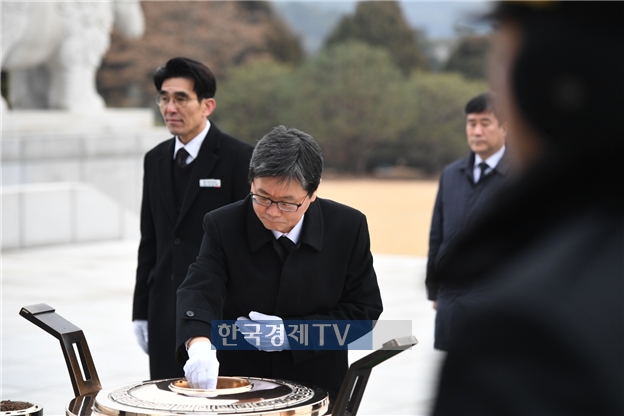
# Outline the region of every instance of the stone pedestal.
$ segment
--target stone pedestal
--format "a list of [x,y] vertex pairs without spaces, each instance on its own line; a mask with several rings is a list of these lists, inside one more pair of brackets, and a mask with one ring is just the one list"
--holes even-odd
[[127,109],[108,109],[104,111],[72,112],[68,111],[36,110],[10,110],[2,113],[2,121],[3,143],[6,135],[13,136],[21,136],[33,134],[65,133],[143,131],[150,129],[154,126],[154,113],[148,109],[141,109],[129,108]]
[[[64,227],[65,231],[48,232],[43,229],[39,237],[29,232],[12,239],[10,244],[3,244],[3,248],[84,240],[80,235],[87,239],[108,238],[123,238],[127,233],[123,225],[114,232],[103,232],[100,224],[125,224],[127,215],[138,217],[142,191],[142,161],[145,153],[157,144],[171,136],[165,127],[155,127],[153,112],[148,109],[113,109],[100,113],[90,113],[51,111],[12,111],[2,113],[2,142],[3,230],[15,229],[16,213],[20,213],[21,229],[23,233],[38,216],[43,219],[44,214],[38,207],[49,205],[47,224],[58,215],[58,222],[48,227]],[[72,198],[65,197],[73,191],[82,205],[81,212],[96,212],[89,200],[100,200],[102,208],[113,203],[117,208],[103,208],[97,215],[113,215],[114,219],[102,218],[96,227],[97,218],[86,217],[86,223],[93,222],[97,229],[87,230],[62,217],[61,205],[66,206]],[[36,207],[31,205],[26,201],[36,201]],[[22,201],[17,209],[14,201]],[[70,209],[76,209],[77,205],[72,205]]]

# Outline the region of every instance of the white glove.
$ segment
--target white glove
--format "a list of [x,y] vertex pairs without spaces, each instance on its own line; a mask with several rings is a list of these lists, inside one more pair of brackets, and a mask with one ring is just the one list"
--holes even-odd
[[236,324],[242,334],[248,343],[262,351],[272,352],[286,350],[290,349],[289,343],[285,333],[283,321],[280,317],[276,316],[266,315],[252,310],[249,314],[249,319],[245,317],[239,317]]
[[185,376],[191,387],[195,389],[216,389],[219,369],[219,362],[216,356],[216,350],[212,346],[210,342],[195,342],[189,347],[188,352],[189,358],[184,367]]
[[138,343],[142,350],[148,355],[148,324],[147,320],[133,320],[133,326],[134,332]]

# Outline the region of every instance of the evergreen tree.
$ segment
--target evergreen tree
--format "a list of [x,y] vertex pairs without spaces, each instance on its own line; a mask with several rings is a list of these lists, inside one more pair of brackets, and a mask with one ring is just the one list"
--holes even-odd
[[469,35],[461,38],[457,46],[451,54],[444,68],[445,72],[459,72],[468,79],[485,79],[485,68],[488,54],[490,50],[490,38],[486,35]]
[[388,50],[394,62],[404,74],[408,74],[415,69],[428,69],[427,60],[419,45],[416,32],[410,28],[403,15],[399,4],[395,1],[367,1],[358,3],[354,15],[344,17],[333,32],[327,39],[325,45],[326,47],[349,40],[354,40],[366,43],[372,46],[384,48]]
[[220,86],[217,98],[217,107],[211,119],[225,131],[253,145],[275,126],[288,123],[282,115],[284,109],[290,106],[290,97],[296,95],[291,85],[292,74],[294,70],[292,66],[278,63],[272,60],[266,59],[230,69]]
[[364,174],[367,162],[375,145],[385,141],[394,141],[398,135],[408,124],[410,118],[402,90],[405,80],[398,68],[393,63],[387,50],[358,42],[345,42],[326,49],[307,62],[296,71],[295,92],[297,99],[292,100],[290,106],[281,113],[282,119],[313,135],[323,150],[326,166],[345,172]]
[[279,19],[275,18],[271,30],[266,36],[266,42],[268,51],[275,60],[282,63],[288,63],[298,65],[302,63],[304,59],[304,52],[301,40],[299,37],[290,32],[288,26]]
[[368,162],[367,171],[382,165],[396,165],[399,160],[408,166],[420,169],[423,173],[432,174],[438,172],[447,164],[467,154],[469,150],[466,141],[464,107],[468,100],[488,89],[485,82],[475,80],[469,81],[459,74],[414,73],[402,87],[407,101],[403,101],[410,114],[409,125],[401,131],[396,141],[378,143],[372,152]]

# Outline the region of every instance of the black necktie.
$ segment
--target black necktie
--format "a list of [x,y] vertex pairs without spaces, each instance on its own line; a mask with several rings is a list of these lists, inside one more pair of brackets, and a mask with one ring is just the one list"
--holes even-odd
[[286,254],[290,253],[296,244],[286,236],[282,234],[282,236],[278,238],[278,241],[282,247]]
[[481,173],[478,181],[476,182],[478,183],[482,181],[485,175],[486,170],[489,168],[489,165],[486,164],[488,163],[482,162],[478,165],[481,170]]
[[184,148],[180,148],[177,152],[176,157],[176,161],[179,166],[183,168],[186,167],[187,163],[187,159],[189,155],[189,154]]

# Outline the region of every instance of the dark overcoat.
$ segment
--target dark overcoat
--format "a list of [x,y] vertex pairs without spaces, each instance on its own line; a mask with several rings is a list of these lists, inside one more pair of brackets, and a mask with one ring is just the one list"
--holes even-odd
[[481,288],[465,286],[458,288],[440,281],[436,272],[448,249],[462,232],[466,230],[478,215],[482,214],[494,196],[511,179],[509,153],[507,149],[496,167],[476,184],[474,183],[473,170],[475,158],[474,153],[447,166],[441,176],[431,224],[426,279],[428,298],[439,302],[436,317],[435,348],[446,349],[454,315],[460,314],[479,303],[485,294]]
[[[480,280],[491,288],[488,298],[460,319],[451,337],[433,415],[624,415],[624,187],[622,140],[601,136],[601,146],[587,147],[583,135],[581,145],[572,142],[572,149],[556,149],[498,195],[489,214],[481,217],[475,227],[450,249],[438,272],[443,280],[457,285]],[[593,166],[597,169],[580,169],[579,166]]]
[[[274,246],[275,239],[271,231],[265,228],[253,210],[251,197],[207,214],[204,219],[205,232],[200,254],[178,291],[177,336],[179,362],[185,362],[187,358],[184,342],[195,336],[211,337],[211,321],[215,319],[234,320],[253,311],[278,316],[285,320],[377,320],[382,310],[382,302],[373,265],[368,229],[365,216],[357,210],[335,202],[318,198],[310,205],[305,215],[300,241],[283,263]],[[273,352],[251,351],[218,351],[221,375],[237,375],[276,378],[310,383],[334,392],[338,391],[348,368],[347,351],[291,351]]]
[[[196,159],[188,166],[193,168],[179,213],[176,203],[172,173],[175,138],[162,142],[146,154],[144,162],[143,196],[141,210],[141,232],[133,307],[133,319],[148,320],[150,368],[151,379],[160,379],[184,376],[183,368],[175,360],[175,332],[176,290],[186,275],[190,264],[194,261],[199,251],[203,234],[201,225],[203,216],[208,212],[243,198],[249,193],[248,170],[253,147],[222,132],[212,123]],[[220,179],[220,187],[200,186],[200,179]]]
[[[577,216],[554,227],[545,227],[542,239],[528,246],[515,258],[510,255],[505,257],[506,267],[498,270],[494,278],[500,285],[490,289],[490,296],[463,317],[450,341],[436,405],[435,415],[536,415],[540,414],[581,415],[624,415],[624,225],[622,215],[601,208]],[[524,223],[530,228],[531,218],[525,217]]]

